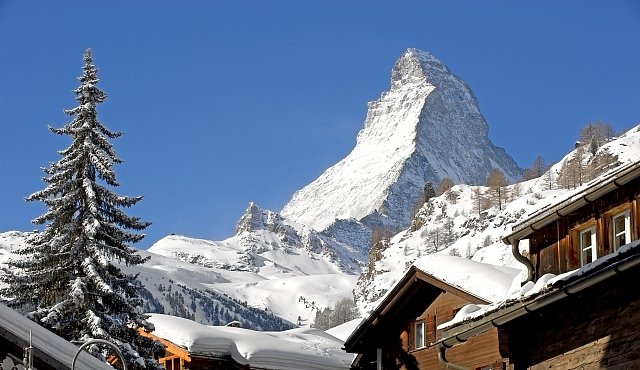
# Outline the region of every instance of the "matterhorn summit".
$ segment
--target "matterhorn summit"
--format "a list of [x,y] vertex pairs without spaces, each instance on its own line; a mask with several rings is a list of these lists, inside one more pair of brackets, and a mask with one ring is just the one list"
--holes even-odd
[[409,48],[398,60],[392,69],[391,88],[377,100],[369,103],[364,127],[358,134],[356,146],[348,156],[324,172],[319,178],[295,193],[281,212],[282,216],[318,230],[324,230],[341,220],[360,221],[366,225],[385,225],[404,228],[410,223],[411,213],[426,182],[438,183],[442,178],[449,177],[456,183],[471,184],[484,184],[492,168],[500,169],[511,182],[520,177],[520,170],[514,161],[504,150],[493,145],[488,138],[488,126],[479,110],[477,100],[465,82],[456,76],[440,61],[430,53]]

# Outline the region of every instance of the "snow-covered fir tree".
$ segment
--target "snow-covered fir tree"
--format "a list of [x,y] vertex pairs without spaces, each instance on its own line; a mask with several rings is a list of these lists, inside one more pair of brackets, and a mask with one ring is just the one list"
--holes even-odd
[[93,65],[91,51],[87,50],[84,56],[84,74],[79,78],[80,86],[74,91],[78,106],[64,112],[74,118],[62,128],[49,128],[53,133],[70,137],[72,142],[69,147],[58,152],[63,158],[44,169],[46,187],[28,196],[27,201],[42,201],[48,210],[32,222],[44,225],[44,230],[30,234],[27,247],[20,251],[25,258],[9,262],[11,272],[2,278],[7,285],[0,292],[9,305],[23,312],[32,319],[70,341],[85,341],[91,338],[105,339],[115,343],[121,348],[131,369],[161,369],[152,356],[162,347],[137,332],[138,328],[151,329],[141,309],[142,301],[139,290],[142,286],[136,275],[126,275],[113,262],[137,265],[146,261],[129,245],[141,240],[145,235],[138,233],[150,224],[127,214],[121,209],[135,205],[142,197],[120,196],[110,189],[119,185],[112,166],[120,162],[109,140],[121,135],[111,131],[98,121],[96,106],[106,100],[106,94],[97,87],[97,68]]

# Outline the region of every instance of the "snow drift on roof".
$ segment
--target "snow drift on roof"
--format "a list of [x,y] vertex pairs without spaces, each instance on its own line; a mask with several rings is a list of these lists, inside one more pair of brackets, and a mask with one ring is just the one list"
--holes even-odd
[[348,337],[352,334],[362,321],[362,318],[357,318],[334,327],[326,330],[325,332],[343,341],[346,341]]
[[508,267],[494,265],[483,263],[460,257],[445,255],[432,254],[421,257],[414,262],[414,266],[422,271],[456,287],[489,302],[494,302],[502,298],[510,289],[514,281],[519,282],[520,270]]
[[308,328],[298,328],[281,332],[259,332],[241,328],[206,326],[187,319],[158,314],[152,314],[149,320],[155,327],[153,334],[185,348],[194,356],[230,356],[238,363],[256,368],[289,370],[306,369],[321,370],[328,369],[348,369],[353,359],[353,355],[347,353],[341,349],[344,342],[320,330]]
[[[25,344],[29,342],[31,336],[32,344],[36,351],[36,357],[40,357],[44,354],[61,363],[70,366],[73,359],[78,351],[78,347],[44,328],[21,314],[0,303],[0,330],[5,331],[11,335],[21,339]],[[81,352],[78,356],[76,363],[76,370],[114,370],[111,366],[85,352]]]

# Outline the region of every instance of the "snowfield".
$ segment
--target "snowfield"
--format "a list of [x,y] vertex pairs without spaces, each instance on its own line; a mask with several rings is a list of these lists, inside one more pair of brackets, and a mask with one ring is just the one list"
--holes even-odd
[[[260,315],[265,316],[261,320],[273,321],[272,329],[293,327],[299,323],[303,326],[311,325],[317,311],[332,306],[341,299],[350,297],[357,276],[338,272],[313,275],[297,270],[278,268],[262,268],[255,271],[246,271],[246,269],[227,269],[216,267],[206,267],[199,264],[187,262],[146,251],[137,251],[144,257],[150,257],[143,265],[131,266],[119,265],[126,274],[139,273],[139,279],[145,287],[164,307],[164,313],[180,315],[181,308],[193,315],[192,319],[200,323],[209,324],[224,324],[234,320],[241,321],[245,327],[265,330],[270,329],[258,321],[251,321],[247,316]],[[14,252],[24,246],[25,233],[13,231],[0,234],[0,266],[9,258],[22,258]],[[172,246],[178,250],[189,251],[183,244],[185,240],[210,246],[212,242],[182,237],[171,237],[170,240],[178,241]],[[212,316],[202,307],[205,297],[209,297],[214,310],[219,310],[222,317],[219,321],[212,321]],[[173,307],[170,298],[177,294],[182,296],[183,303]],[[214,253],[215,249],[211,247],[207,253]],[[165,246],[169,242],[163,239]]]
[[[240,302],[246,302],[247,306],[267,311],[292,323],[306,325],[312,324],[317,311],[332,306],[341,299],[351,297],[357,275],[343,273],[335,265],[324,260],[322,256],[308,251],[284,247],[272,251],[273,243],[263,249],[264,253],[250,253],[254,263],[236,262],[227,264],[214,261],[229,261],[245,254],[243,247],[239,245],[237,237],[230,238],[222,243],[178,236],[170,236],[153,245],[145,255],[151,256],[150,260],[142,266],[135,266],[141,271],[141,276],[157,284],[171,280],[187,287],[212,290]],[[205,319],[196,311],[196,321],[207,323]],[[264,241],[259,239],[254,245],[259,245]],[[222,244],[224,248],[217,249]],[[158,273],[162,274],[158,280]]]

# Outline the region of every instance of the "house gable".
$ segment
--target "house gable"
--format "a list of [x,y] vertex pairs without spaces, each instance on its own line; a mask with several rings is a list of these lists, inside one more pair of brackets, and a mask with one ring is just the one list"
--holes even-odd
[[[421,270],[414,265],[393,288],[370,316],[366,318],[348,339],[345,345],[346,352],[355,352],[359,354],[354,361],[354,369],[371,369],[377,361],[382,361],[383,368],[400,366],[406,369],[427,369],[442,368],[434,345],[440,338],[440,334],[437,330],[438,325],[452,319],[458,309],[468,304],[488,304],[489,301]],[[503,357],[500,353],[497,329],[471,340],[471,345],[478,349],[477,354],[466,359],[467,364],[480,366],[502,364]],[[465,352],[453,353],[454,357],[465,356]]]
[[346,352],[362,353],[368,349],[375,348],[397,340],[403,332],[407,330],[407,326],[423,313],[440,295],[446,292],[470,303],[489,303],[483,299],[436,278],[413,266],[408,271],[370,316],[365,319],[345,342]]

